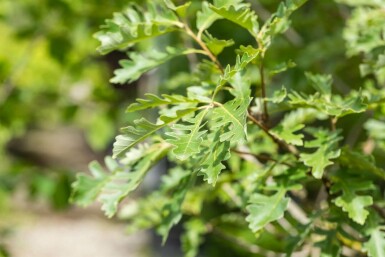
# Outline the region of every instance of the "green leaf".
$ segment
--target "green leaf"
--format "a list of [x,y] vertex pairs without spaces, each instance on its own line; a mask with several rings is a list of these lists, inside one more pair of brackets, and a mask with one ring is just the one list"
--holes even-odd
[[285,87],[283,85],[282,88],[279,90],[274,91],[274,92],[273,96],[270,97],[265,99],[265,101],[275,103],[275,104],[282,103],[285,99],[287,96],[287,91]]
[[236,98],[244,99],[248,99],[251,93],[251,82],[249,77],[245,73],[241,72],[236,72],[230,81],[231,86],[230,93]]
[[167,126],[194,112],[197,108],[188,108],[186,109],[177,111],[175,116],[164,116],[164,115],[159,118],[160,122],[156,124],[149,121],[144,118],[139,119],[134,121],[135,126],[129,126],[121,129],[123,134],[117,136],[115,142],[113,146],[113,158],[120,156],[137,144],[141,142],[161,129]]
[[239,4],[235,5],[230,5],[219,8],[213,5],[210,5],[209,8],[222,17],[237,24],[246,29],[255,37],[257,37],[259,29],[258,18],[255,12],[251,10],[249,4]]
[[249,214],[246,218],[246,222],[248,220],[250,229],[254,232],[256,232],[260,230],[269,223],[278,219],[282,218],[287,207],[290,199],[285,196],[286,190],[282,188],[271,196],[262,195],[257,193],[252,195],[249,201],[249,204],[246,208]]
[[129,106],[126,110],[126,112],[134,112],[151,108],[158,107],[165,105],[174,105],[188,103],[198,103],[198,101],[189,97],[187,97],[180,95],[170,95],[162,94],[160,98],[159,96],[153,94],[147,93],[144,95],[147,99],[136,99],[137,103],[134,103]]
[[202,10],[197,12],[197,17],[196,26],[197,28],[200,32],[201,33],[212,25],[216,20],[221,19],[221,17],[210,9],[209,7],[209,3],[205,1],[203,1],[202,4]]
[[310,108],[299,108],[293,111],[292,111],[285,115],[284,120],[281,122],[283,123],[288,127],[293,127],[297,125],[298,124],[305,124],[314,122],[316,120],[325,120],[329,117],[328,116],[314,109]]
[[166,242],[170,229],[181,220],[182,216],[182,205],[186,195],[191,186],[195,183],[196,174],[190,173],[190,175],[182,178],[182,179],[177,186],[172,195],[172,196],[162,210],[162,220],[161,224],[157,228],[157,232],[162,236],[163,240],[163,244]]
[[351,219],[359,224],[363,225],[369,213],[365,208],[373,204],[373,198],[369,195],[362,195],[357,192],[372,190],[373,186],[372,182],[363,180],[361,178],[357,179],[351,179],[344,177],[338,178],[334,177],[334,183],[331,189],[332,193],[342,192],[342,195],[337,197],[333,200],[335,204],[343,209],[343,211],[347,212]]
[[369,175],[369,173],[384,180],[385,180],[385,170],[377,166],[373,157],[371,156],[363,155],[363,154],[356,151],[351,150],[349,147],[346,146],[342,148],[341,156],[339,158],[339,162],[343,165],[350,168],[354,171],[356,171],[357,170],[359,174],[362,173]]
[[224,74],[220,76],[220,78],[217,84],[216,91],[216,92],[220,90],[226,83],[231,81],[237,73],[242,73],[247,65],[252,62],[259,57],[260,57],[260,51],[250,46],[245,47],[241,46],[239,50],[239,51],[241,55],[237,55],[235,65],[233,66],[228,65],[225,69]]
[[342,98],[336,95],[332,97],[327,96],[317,93],[313,95],[308,95],[301,93],[293,92],[288,95],[289,99],[290,99],[288,103],[294,107],[310,107],[316,109],[325,114],[330,116],[341,117],[354,113],[360,113],[366,111],[367,107],[366,100],[360,93],[358,96],[353,94],[345,98]]
[[[164,157],[170,147],[168,144],[155,144],[150,147],[145,147],[140,150],[142,154],[138,157],[135,152],[135,158],[131,159],[129,167],[122,167],[109,157],[105,161],[109,169],[109,172],[105,172],[101,165],[94,161],[89,166],[92,176],[92,177],[83,174],[79,174],[76,181],[73,185],[73,194],[71,198],[72,201],[82,206],[87,206],[97,199],[102,203],[102,209],[108,217],[112,217],[116,213],[119,202],[131,192],[137,188],[142,181],[149,170],[157,161]],[[131,153],[126,153],[129,158]]]
[[147,3],[147,11],[145,11],[137,5],[131,4],[126,11],[119,13],[115,13],[113,19],[107,20],[101,31],[95,34],[95,37],[101,42],[101,46],[97,49],[102,53],[105,54],[113,50],[119,50],[146,39],[153,38],[178,29],[181,25],[176,14],[164,4],[155,1]]
[[[198,35],[201,35],[203,31],[204,31],[211,26],[214,22],[223,18],[212,10],[211,11],[210,5],[207,1],[203,1],[202,4],[202,8],[201,10],[197,12],[197,16],[196,25],[197,29],[199,30]],[[231,5],[240,5],[243,0],[214,0],[214,6],[219,7],[223,7]]]
[[237,142],[240,140],[244,140],[247,135],[246,121],[247,113],[247,109],[251,100],[250,98],[243,99],[241,98],[237,98],[224,104],[224,105],[220,104],[215,108],[212,114],[213,124],[212,128],[217,129],[225,127],[230,125],[229,129],[220,136],[220,142],[227,141]]
[[327,75],[313,74],[309,72],[307,72],[305,73],[306,77],[310,83],[311,87],[312,86],[320,93],[327,96],[330,96],[332,91],[332,85],[333,81],[331,75]]
[[223,50],[225,48],[234,45],[234,41],[232,40],[221,40],[214,37],[210,34],[207,31],[202,38],[202,39],[206,44],[210,51],[215,55],[216,55],[220,54]]
[[325,238],[321,241],[316,243],[316,247],[320,247],[321,250],[320,257],[332,257],[341,256],[342,247],[341,247],[340,243],[337,239],[337,230],[333,229],[328,230],[318,229],[317,234],[323,238]]
[[262,26],[258,35],[258,41],[265,50],[269,47],[274,37],[279,34],[285,32],[288,28],[290,24],[289,18],[291,14],[305,3],[308,1],[306,0],[285,0],[287,1],[281,2],[276,12],[272,14],[268,21]]
[[286,61],[288,62],[284,62],[277,65],[271,70],[269,72],[270,75],[273,75],[281,73],[289,69],[290,68],[296,67],[296,63],[291,60]]
[[364,232],[365,234],[369,239],[368,241],[363,244],[363,250],[368,253],[366,254],[370,257],[385,257],[385,227],[383,224],[383,219],[376,213],[370,210],[370,214],[364,228]]
[[199,153],[203,135],[208,131],[202,129],[205,124],[203,120],[208,112],[209,109],[206,109],[200,112],[193,118],[185,119],[188,125],[180,124],[175,124],[173,127],[173,132],[166,133],[172,138],[166,141],[174,146],[172,153],[177,157],[176,158],[183,161],[187,159],[193,155]]
[[168,47],[165,52],[160,52],[156,50],[149,51],[148,53],[144,54],[133,52],[129,54],[129,60],[122,60],[119,62],[122,68],[114,70],[114,76],[109,82],[122,84],[126,83],[130,83],[138,79],[145,73],[170,60],[175,57],[192,53],[197,51],[194,49],[179,49]]
[[[71,198],[71,202],[73,202],[79,205],[84,207],[89,205],[93,203],[96,199],[107,176],[103,170],[102,166],[98,162],[94,161],[89,164],[89,169],[91,173],[92,177],[82,174],[78,174],[76,181],[72,184],[73,190]],[[107,156],[106,159],[107,161]]]
[[339,132],[331,132],[323,130],[318,130],[314,132],[315,139],[311,141],[305,143],[305,148],[318,148],[315,152],[307,154],[307,153],[300,153],[300,159],[306,166],[311,167],[313,176],[318,179],[322,178],[325,168],[334,163],[330,160],[336,158],[340,156],[340,151],[337,147],[337,143],[343,138],[338,136]]
[[305,225],[299,225],[298,231],[299,231],[298,235],[295,236],[290,238],[286,250],[287,257],[291,257],[296,249],[298,248],[308,239],[312,232],[314,225],[312,219],[312,221]]
[[304,124],[297,124],[293,126],[291,126],[285,125],[287,124],[283,122],[277,126],[273,129],[272,128],[271,133],[275,135],[278,138],[290,144],[300,146],[304,145],[302,140],[304,136],[303,134],[294,134],[294,132],[296,132],[304,128]]
[[171,0],[164,0],[165,3],[167,7],[177,13],[179,17],[184,18],[187,16],[187,11],[191,4],[191,2],[187,2],[182,5],[176,6],[174,4]]
[[385,233],[384,231],[385,227],[383,226],[379,226],[370,231],[370,237],[369,241],[364,244],[364,248],[367,252],[369,257],[385,257]]
[[220,173],[225,167],[225,166],[222,162],[230,158],[230,142],[228,141],[221,142],[220,137],[222,133],[222,130],[219,130],[214,134],[212,139],[209,138],[210,145],[204,150],[205,158],[200,168],[199,173],[203,175],[206,182],[215,186],[217,180]]

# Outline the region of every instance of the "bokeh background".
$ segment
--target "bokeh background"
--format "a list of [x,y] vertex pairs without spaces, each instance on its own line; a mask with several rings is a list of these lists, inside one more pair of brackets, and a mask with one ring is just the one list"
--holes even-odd
[[106,19],[132,1],[70,0],[59,1],[55,0],[1,0],[0,6],[0,102],[0,256],[30,257],[61,256],[65,257],[84,256],[140,256],[140,252],[145,252],[145,236],[126,237],[123,224],[104,218],[97,208],[83,210],[69,206],[70,186],[74,179],[76,172],[86,171],[88,163],[92,160],[101,158],[108,153],[118,128],[130,119],[122,114],[128,100],[136,96],[136,85],[129,87],[112,85],[108,81],[120,58],[124,57],[125,53],[115,53],[105,56],[99,55],[95,50],[98,43],[92,36]]
[[[92,160],[102,160],[104,156],[110,154],[112,144],[119,128],[129,123],[134,117],[124,113],[125,107],[135,98],[146,92],[169,92],[174,90],[172,84],[156,87],[164,72],[181,72],[179,79],[183,81],[183,69],[189,66],[179,64],[188,60],[177,60],[165,65],[159,70],[131,85],[116,85],[109,82],[114,69],[119,67],[118,61],[127,55],[123,52],[115,52],[102,56],[95,50],[99,43],[92,37],[106,18],[133,1],[125,0],[86,0],[0,0],[0,230],[0,256],[29,257],[64,257],[177,256],[158,249],[159,243],[151,233],[136,234],[132,236],[125,235],[125,223],[118,219],[108,220],[102,215],[97,206],[86,209],[80,209],[69,204],[68,200],[76,172],[87,171],[87,164]],[[311,70],[316,73],[332,73],[335,81],[335,90],[342,94],[363,84],[357,69],[360,57],[347,57],[343,35],[343,29],[350,14],[350,9],[331,0],[315,1],[311,0],[293,16],[293,26],[275,42],[266,59],[269,67],[269,60],[294,60],[297,67],[269,82],[273,88],[280,88],[283,84],[300,88],[305,86],[301,79],[305,70]],[[210,32],[218,38],[234,38],[237,44],[247,45],[251,40],[246,32],[225,21],[215,23]],[[267,19],[281,1],[277,0],[250,1],[262,21]],[[226,50],[220,57],[222,63],[232,63],[235,46]],[[162,37],[151,44],[167,44],[173,41],[172,34],[168,38]],[[199,8],[200,1],[195,0],[192,8]],[[150,189],[153,183],[149,181],[147,185]],[[171,237],[171,245],[167,251],[173,250]]]

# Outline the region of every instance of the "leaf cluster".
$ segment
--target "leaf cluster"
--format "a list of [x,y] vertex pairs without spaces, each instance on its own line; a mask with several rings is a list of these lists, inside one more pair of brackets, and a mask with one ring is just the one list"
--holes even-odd
[[[292,14],[306,4],[307,0],[285,0],[268,19],[260,19],[252,5],[240,0],[200,1],[199,10],[194,10],[195,3],[187,2],[179,6],[170,1],[156,1],[147,3],[145,7],[133,6],[109,19],[96,36],[101,43],[99,50],[103,53],[137,46],[128,53],[129,59],[121,62],[122,67],[115,72],[112,82],[124,83],[138,79],[151,70],[186,55],[190,61],[188,74],[174,93],[161,95],[147,94],[128,107],[127,112],[140,112],[151,109],[156,118],[152,120],[141,118],[121,130],[114,143],[113,159],[105,159],[110,173],[94,163],[90,166],[92,177],[80,175],[74,185],[73,201],[86,206],[97,198],[102,202],[104,211],[110,217],[117,212],[119,203],[138,187],[147,172],[164,157],[173,165],[162,178],[160,188],[138,201],[135,214],[129,216],[131,230],[154,228],[166,240],[170,230],[181,221],[185,229],[181,239],[185,257],[197,256],[205,238],[214,235],[229,241],[234,249],[240,248],[245,256],[296,256],[302,253],[306,257],[316,250],[323,256],[353,256],[360,254],[381,257],[385,253],[384,234],[381,225],[384,219],[383,182],[385,172],[377,165],[373,150],[373,140],[383,141],[382,129],[383,103],[377,81],[365,84],[358,90],[350,90],[344,94],[336,92],[336,83],[331,76],[309,71],[301,73],[300,80],[307,90],[301,90],[296,86],[272,88],[273,78],[285,77],[294,66],[289,58],[283,63],[268,56],[290,28]],[[350,0],[344,2],[354,6],[353,15],[348,21],[346,29],[357,38],[356,42],[347,38],[349,54],[364,52],[368,56],[376,56],[382,43],[377,22],[366,23],[369,35],[352,28],[359,12],[368,9],[374,12],[383,12],[381,4]],[[248,32],[250,45],[240,45],[235,38],[217,39],[208,31],[220,20],[231,23]],[[358,143],[348,122],[349,118],[365,117],[369,112],[376,112],[375,118],[366,123],[369,134]],[[155,42],[172,33],[177,33],[182,44],[176,43],[164,49],[145,52],[138,47],[150,39]],[[234,47],[231,63],[225,63],[220,59],[227,47]],[[176,74],[168,74],[163,84],[174,82]],[[360,36],[371,42],[372,47],[361,46]],[[182,87],[187,80],[190,87]],[[361,14],[360,19],[369,18]]]

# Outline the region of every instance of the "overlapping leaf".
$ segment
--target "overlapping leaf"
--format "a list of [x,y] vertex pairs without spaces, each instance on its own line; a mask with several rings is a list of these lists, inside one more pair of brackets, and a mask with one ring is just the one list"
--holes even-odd
[[335,204],[343,209],[343,211],[347,212],[350,218],[359,224],[363,225],[369,213],[365,208],[373,204],[373,198],[368,194],[364,195],[360,192],[365,191],[372,190],[373,186],[372,182],[358,179],[335,178],[335,181],[330,191],[333,193],[341,192],[341,195],[334,199]]
[[200,147],[203,139],[203,135],[208,131],[202,129],[205,123],[204,120],[205,117],[208,112],[208,109],[205,109],[197,114],[195,117],[186,119],[186,124],[182,124],[178,123],[173,126],[173,131],[166,134],[172,137],[166,141],[174,146],[172,153],[180,160],[185,160],[194,155],[200,152]]
[[185,103],[198,103],[198,101],[194,99],[180,95],[170,95],[162,94],[160,98],[159,96],[152,94],[148,93],[146,94],[145,95],[146,99],[136,99],[137,102],[130,105],[126,110],[128,112],[133,112],[146,109],[153,108],[165,105],[175,105]]
[[257,17],[256,13],[252,10],[248,4],[239,4],[235,5],[229,5],[221,7],[220,8],[213,5],[209,8],[222,17],[235,23],[246,29],[255,37],[257,37],[259,29],[258,17]]
[[369,241],[364,244],[364,248],[367,252],[369,257],[385,257],[385,231],[384,233],[385,227],[383,226],[379,226],[370,231],[370,237]]
[[271,132],[278,138],[290,144],[301,146],[303,145],[303,141],[302,140],[304,136],[303,134],[295,133],[296,132],[304,128],[304,124],[297,124],[294,126],[289,126],[285,124],[284,122],[274,128]]
[[206,182],[215,186],[217,180],[220,173],[226,166],[222,163],[230,158],[230,142],[228,141],[220,142],[220,136],[223,130],[217,130],[213,136],[208,138],[209,144],[210,144],[204,151],[204,160],[199,171],[204,177],[204,179]]
[[224,73],[223,74],[218,81],[216,91],[217,91],[222,88],[225,84],[233,79],[236,74],[242,72],[248,64],[252,62],[259,57],[260,57],[260,50],[256,49],[251,46],[246,46],[248,47],[241,46],[239,50],[240,54],[241,55],[237,55],[235,65],[233,66],[228,65],[225,69]]
[[212,128],[217,129],[225,127],[230,125],[229,130],[220,135],[220,142],[228,141],[232,141],[237,142],[240,140],[244,140],[247,134],[246,123],[247,111],[251,98],[241,99],[243,98],[238,98],[228,102],[223,105],[221,104],[217,106],[214,110],[212,114],[213,123]]
[[296,107],[310,107],[318,110],[328,115],[338,117],[342,117],[349,114],[356,113],[360,113],[365,111],[367,107],[366,100],[363,96],[354,96],[343,99],[340,97],[334,96],[330,101],[321,96],[319,93],[312,95],[307,95],[297,92],[293,92],[288,95],[289,99],[289,104]]
[[[197,20],[196,24],[197,28],[199,31],[198,35],[201,35],[203,31],[204,31],[212,25],[215,21],[223,18],[212,10],[210,7],[210,5],[207,1],[203,1],[202,4],[202,8],[201,10],[197,12]],[[244,0],[214,0],[213,4],[214,6],[219,8],[231,5],[237,5],[235,6],[243,5],[242,2]]]
[[124,153],[137,144],[141,142],[161,129],[179,120],[183,117],[190,114],[196,110],[196,108],[188,108],[181,110],[177,111],[175,116],[161,116],[159,119],[161,123],[153,123],[144,118],[139,119],[134,121],[135,125],[126,127],[121,129],[122,134],[117,136],[115,142],[113,146],[113,157],[115,158],[122,155]]
[[187,13],[189,6],[190,8],[191,2],[189,1],[181,5],[176,6],[171,0],[164,0],[165,3],[168,8],[172,10],[176,13],[177,13],[179,17],[184,18],[187,16]]
[[225,48],[234,45],[234,41],[232,40],[221,40],[214,37],[210,34],[207,31],[202,38],[202,39],[205,43],[211,52],[215,55],[217,55],[221,53],[224,49]]
[[306,0],[286,0],[280,4],[277,10],[270,18],[262,27],[258,36],[258,41],[261,45],[259,46],[262,47],[266,50],[271,43],[273,38],[277,35],[286,31],[290,25],[289,16],[296,10],[308,1]]
[[368,240],[363,245],[363,249],[369,257],[385,257],[385,228],[383,224],[383,219],[376,213],[370,210],[370,214],[364,227],[363,231],[368,238]]
[[190,172],[189,176],[182,177],[181,181],[179,183],[173,193],[173,196],[168,200],[167,204],[163,207],[162,212],[162,223],[158,226],[157,231],[163,238],[163,244],[167,239],[170,229],[180,221],[182,217],[182,205],[185,198],[186,194],[195,181],[195,174],[191,173]]
[[351,150],[349,147],[343,147],[342,150],[341,155],[338,159],[340,163],[346,167],[350,168],[350,169],[358,174],[364,173],[368,176],[373,176],[376,178],[380,178],[385,181],[385,170],[382,168],[377,166],[375,160],[372,156],[363,154],[359,152]]
[[249,205],[246,207],[249,214],[246,219],[249,223],[249,227],[253,232],[257,232],[269,223],[283,217],[285,211],[289,203],[289,198],[285,197],[286,190],[282,188],[274,194],[272,196],[268,196],[260,194],[256,194],[252,195],[249,201]]
[[179,21],[177,15],[163,3],[159,1],[152,1],[147,4],[147,11],[132,3],[125,12],[115,13],[113,19],[107,20],[101,31],[94,36],[101,42],[101,46],[98,48],[100,52],[107,53],[113,50],[124,48],[141,41],[147,39],[159,36],[177,29],[180,27]]
[[124,59],[119,62],[122,68],[114,70],[114,76],[110,81],[113,83],[120,83],[120,84],[133,82],[141,77],[145,73],[174,58],[178,56],[184,55],[196,52],[198,50],[192,49],[179,49],[168,47],[165,52],[161,52],[156,50],[152,50],[145,54],[134,52],[130,53],[129,56],[130,59]]

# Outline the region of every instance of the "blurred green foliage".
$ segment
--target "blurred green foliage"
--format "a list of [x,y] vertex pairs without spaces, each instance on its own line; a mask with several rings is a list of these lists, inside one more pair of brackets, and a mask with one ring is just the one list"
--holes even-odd
[[[103,152],[108,148],[120,119],[122,111],[115,107],[128,97],[122,96],[108,82],[113,58],[109,57],[101,58],[95,50],[97,42],[93,37],[103,20],[113,12],[122,8],[130,1],[101,1],[97,0],[85,1],[64,0],[60,1],[52,0],[35,1],[31,0],[0,1],[0,32],[2,36],[0,43],[0,119],[0,194],[12,191],[20,185],[27,186],[32,197],[42,197],[51,201],[55,207],[61,208],[68,205],[69,185],[74,173],[69,167],[41,166],[34,156],[27,156],[10,154],[7,150],[9,143],[16,138],[24,138],[30,130],[56,129],[62,127],[75,127],[85,135],[87,141],[93,152]],[[56,149],[62,147],[52,142],[51,147]],[[5,201],[0,201],[0,208],[6,206]],[[23,148],[23,144],[15,147]],[[40,147],[45,147],[42,141]]]

